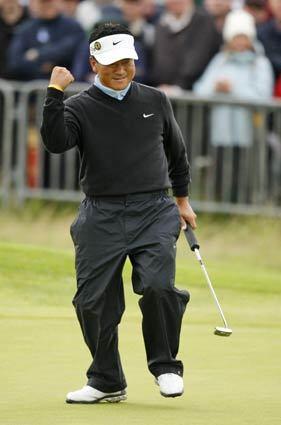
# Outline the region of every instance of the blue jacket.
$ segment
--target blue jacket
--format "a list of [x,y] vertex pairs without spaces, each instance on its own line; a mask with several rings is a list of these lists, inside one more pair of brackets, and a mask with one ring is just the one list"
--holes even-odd
[[[55,19],[49,20],[34,18],[30,19],[19,27],[13,39],[8,52],[8,66],[10,71],[13,75],[13,78],[22,80],[43,79],[49,78],[50,74],[50,70],[43,70],[41,65],[48,64],[64,66],[71,70],[74,59],[78,48],[85,37],[84,32],[79,24],[74,20],[59,14]],[[36,49],[38,52],[38,57],[33,60],[29,60],[24,56],[29,49]]]
[[[205,96],[212,96],[216,95],[223,96],[227,99],[236,99],[253,101],[257,100],[262,101],[266,101],[271,98],[273,89],[273,72],[269,61],[259,47],[260,53],[257,50],[238,53],[232,53],[224,51],[216,55],[210,63],[202,76],[197,82],[194,87],[195,93]],[[217,106],[212,108],[211,115],[211,143],[216,146],[250,146],[253,140],[253,117],[251,112],[245,108],[241,107]],[[228,94],[217,93],[215,90],[215,84],[218,79],[227,79],[231,81],[232,87],[232,92]]]

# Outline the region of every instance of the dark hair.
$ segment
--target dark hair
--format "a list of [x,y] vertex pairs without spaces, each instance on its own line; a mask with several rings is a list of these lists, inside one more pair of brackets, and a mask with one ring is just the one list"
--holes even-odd
[[132,34],[125,25],[124,25],[117,23],[108,22],[104,22],[96,25],[93,31],[90,35],[89,40],[89,44],[90,44],[94,41],[102,37],[103,37],[116,34],[127,34],[132,35]]

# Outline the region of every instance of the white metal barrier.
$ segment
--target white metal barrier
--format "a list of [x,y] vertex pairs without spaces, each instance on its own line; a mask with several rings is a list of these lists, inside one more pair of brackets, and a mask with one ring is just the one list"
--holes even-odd
[[[185,138],[191,163],[192,175],[192,184],[191,189],[193,204],[199,210],[249,214],[261,213],[273,215],[281,215],[281,102],[277,101],[258,103],[233,100],[227,99],[220,96],[209,98],[198,97],[191,93],[187,93],[186,95],[172,98],[175,114]],[[212,146],[210,139],[210,110],[219,105],[225,105],[233,107],[242,107],[250,111],[253,134],[252,143],[247,147],[239,147],[235,146],[219,147]]]
[[[187,91],[184,95],[171,98],[176,117],[185,138],[192,171],[191,200],[195,209],[205,211],[249,214],[258,213],[274,215],[281,215],[281,102],[274,101],[265,103],[258,103],[227,100],[221,97],[213,98],[200,98]],[[49,154],[44,148],[40,138],[39,129],[41,123],[43,106],[47,85],[47,81],[34,81],[23,84],[0,82],[0,92],[3,107],[1,115],[2,123],[2,149],[0,189],[2,199],[5,203],[13,196],[18,204],[22,204],[26,199],[32,198],[65,201],[79,201],[83,197],[78,186],[78,175],[79,163],[77,151],[73,149],[62,155]],[[252,112],[253,140],[249,147],[238,151],[233,147],[214,147],[210,142],[210,108],[221,104],[231,106],[242,106]],[[74,83],[65,93],[69,96],[87,88],[88,84],[78,84]],[[12,129],[15,121],[15,131]],[[11,161],[14,154],[15,160]]]
[[13,136],[14,110],[14,96],[15,94],[12,86],[4,80],[0,80],[0,197],[4,205],[8,204],[12,182],[12,173],[13,165],[12,167],[13,153]]

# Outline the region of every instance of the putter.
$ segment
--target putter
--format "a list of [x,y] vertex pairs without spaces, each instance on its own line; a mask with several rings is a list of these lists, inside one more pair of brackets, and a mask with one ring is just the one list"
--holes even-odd
[[232,329],[230,329],[227,323],[221,307],[212,285],[206,269],[202,260],[199,250],[200,247],[191,226],[187,222],[187,226],[184,232],[186,238],[191,250],[194,252],[198,260],[206,278],[209,288],[213,297],[222,319],[225,327],[215,327],[214,335],[223,336],[227,337],[232,334]]

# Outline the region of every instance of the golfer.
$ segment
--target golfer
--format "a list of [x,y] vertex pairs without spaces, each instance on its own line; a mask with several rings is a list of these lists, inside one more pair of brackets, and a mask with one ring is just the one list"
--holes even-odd
[[[189,299],[189,293],[175,288],[175,266],[176,244],[181,228],[188,222],[195,229],[195,215],[188,201],[189,166],[182,136],[173,114],[171,106],[166,96],[158,90],[134,82],[135,69],[134,60],[138,59],[132,34],[123,26],[104,22],[90,35],[90,65],[96,75],[93,85],[84,91],[63,101],[63,91],[75,80],[67,68],[55,67],[52,73],[44,107],[41,134],[47,150],[53,153],[62,153],[74,147],[78,148],[81,160],[80,181],[85,197],[70,231],[74,243],[76,256],[77,290],[73,302],[85,341],[92,355],[92,363],[87,372],[87,384],[81,389],[68,393],[66,399],[67,403],[96,403],[102,401],[117,402],[126,399],[126,382],[118,350],[118,326],[125,308],[122,272],[126,258],[130,259],[133,268],[132,283],[134,292],[141,296],[139,304],[143,317],[142,327],[148,366],[163,396],[174,397],[183,395],[183,363],[177,358],[182,318]],[[171,186],[175,200],[167,192]]]

